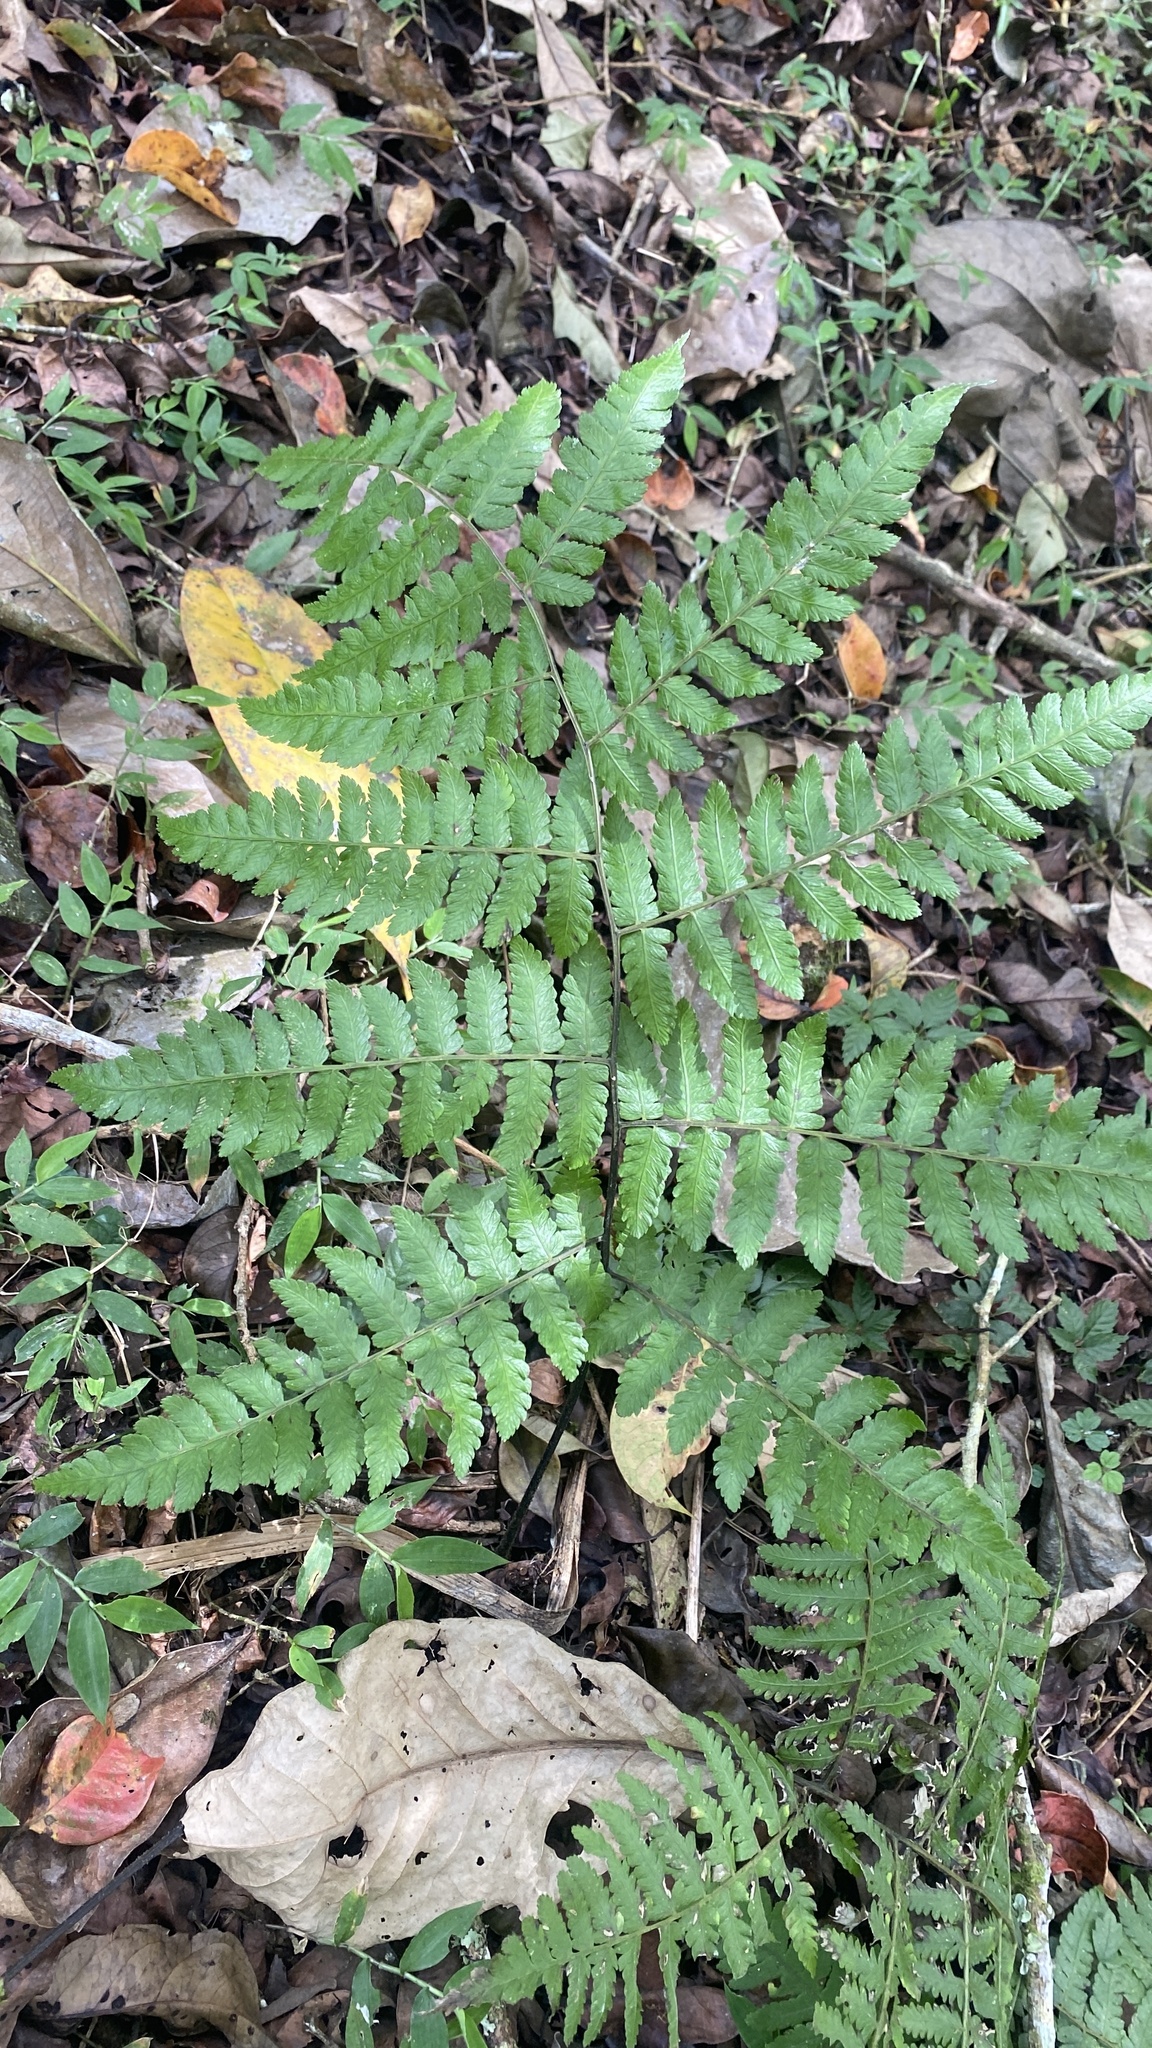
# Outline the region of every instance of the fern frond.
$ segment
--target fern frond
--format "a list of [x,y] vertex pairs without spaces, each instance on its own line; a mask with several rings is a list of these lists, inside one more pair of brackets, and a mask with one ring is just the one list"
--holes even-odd
[[469,1201],[466,1190],[450,1223],[451,1241],[428,1219],[402,1207],[392,1211],[398,1252],[389,1267],[350,1247],[326,1246],[320,1253],[336,1291],[286,1278],[274,1284],[290,1318],[290,1335],[258,1338],[255,1364],[222,1349],[213,1370],[188,1375],[182,1394],[170,1395],[109,1448],[88,1450],[66,1464],[67,1483],[86,1499],[157,1505],[171,1497],[180,1510],[194,1506],[206,1491],[236,1492],[241,1485],[274,1486],[279,1493],[349,1490],[366,1470],[372,1495],[380,1494],[406,1463],[402,1429],[412,1398],[421,1397],[439,1412],[441,1433],[457,1471],[468,1471],[482,1437],[482,1394],[498,1416],[502,1435],[512,1434],[528,1411],[531,1390],[517,1310],[530,1330],[562,1337],[552,1354],[561,1370],[574,1377],[586,1354],[579,1305],[566,1293],[585,1257],[583,1228],[574,1204],[546,1196],[530,1176],[519,1175],[504,1204],[494,1192]]
[[[674,1769],[689,1834],[684,1832],[668,1802],[634,1779],[620,1777],[629,1804],[599,1803],[593,1808],[598,1826],[573,1830],[586,1856],[570,1858],[558,1872],[556,1901],[541,1899],[537,1915],[506,1941],[485,1974],[485,1995],[514,2003],[544,1987],[554,2007],[565,2012],[565,2041],[572,2040],[588,2007],[583,2039],[589,2043],[600,2035],[620,1977],[624,1983],[626,2048],[635,2048],[641,2016],[637,1979],[641,1940],[656,1935],[666,1990],[670,2043],[678,2043],[675,1991],[680,1953],[720,1962],[730,1976],[745,1977],[784,1919],[799,1932],[811,1916],[811,1895],[804,1879],[787,1868],[782,1850],[795,1816],[787,1782],[757,1748],[737,1733],[686,1719],[686,1731],[707,1766],[707,1775],[677,1752],[653,1745]],[[785,1903],[774,1921],[763,1887]],[[816,1971],[815,1939],[808,1960]]]
[[1059,2048],[1148,2048],[1152,2040],[1152,1888],[1135,1878],[1129,1890],[1120,1890],[1111,1902],[1100,1889],[1086,1892],[1062,1921],[1054,1959],[1054,1992]]

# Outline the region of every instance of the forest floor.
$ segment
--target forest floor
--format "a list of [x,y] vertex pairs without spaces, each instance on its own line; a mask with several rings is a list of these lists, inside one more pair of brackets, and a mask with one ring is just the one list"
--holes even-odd
[[[643,506],[615,541],[578,635],[594,651],[655,579],[670,595],[866,422],[941,380],[969,387],[894,548],[814,659],[709,741],[685,800],[720,776],[741,805],[813,756],[828,783],[850,739],[871,748],[893,715],[914,733],[932,710],[958,735],[979,707],[1152,663],[1152,19],[1139,0],[935,12],[929,0],[546,0],[358,0],[326,6],[0,0],[0,1148],[7,1156],[0,1312],[0,1526],[17,1542],[45,1503],[33,1484],[78,1445],[108,1441],[208,1334],[216,1307],[257,1333],[287,1320],[271,1280],[306,1265],[324,1218],[301,1196],[274,1217],[231,1174],[140,1132],[94,1127],[56,1078],[78,1054],[151,1043],[214,1005],[259,1004],[292,950],[284,907],[173,859],[155,805],[175,791],[197,804],[277,786],[278,760],[196,698],[241,644],[194,572],[243,571],[286,646],[325,579],[306,534],[256,465],[273,448],[364,430],[378,407],[452,393],[457,425],[479,420],[542,376],[560,388],[566,429],[625,365],[683,337],[688,381]],[[1152,1400],[1139,1405],[1152,1322],[1152,1251],[1122,1235],[1112,1250],[1060,1251],[1038,1236],[993,1310],[993,1405],[1032,1537],[1047,1469],[1083,1610],[1045,1666],[1037,1734],[1064,1886],[1101,1882],[1101,1831],[1119,1862],[1152,1870],[1152,1594],[1140,1564],[1152,1535]],[[908,925],[874,916],[866,946],[805,938],[805,1004],[763,994],[765,1023],[826,1010],[842,1030],[845,1064],[895,1033],[961,1030],[973,1069],[994,1057],[1125,1110],[1152,1101],[1152,747],[1138,745],[1031,846],[1032,870],[1005,901],[972,885]],[[538,1359],[530,1425],[461,1480],[431,1437],[400,1528],[502,1550],[506,1615],[540,1602],[559,1544],[570,1551],[572,1595],[561,1639],[577,1655],[627,1663],[686,1710],[745,1711],[736,1671],[753,1656],[755,1511],[728,1513],[698,1458],[675,1472],[589,1403],[520,1515],[534,1453],[553,1437],[563,1382]],[[331,1668],[313,1657],[388,1610],[342,1501],[299,1504],[244,1485],[201,1510],[50,1507],[61,1570],[169,1545],[164,1590],[203,1664],[165,1739],[174,1753],[208,1699],[219,1740],[182,1749],[168,1804],[208,1765],[231,1761],[274,1696]],[[125,1988],[142,1963],[119,1950],[61,2018],[15,1994],[0,2017],[19,2048],[68,2035],[116,2048],[191,2014],[200,2034],[295,2048],[342,2039],[356,1959],[341,1947],[302,1943],[211,1862],[158,1843],[159,1828],[121,1837],[142,1860],[93,1911],[87,1934],[225,1935],[260,2006],[242,2023],[204,1990],[202,1951],[180,1996]],[[828,1284],[859,1364],[883,1362],[943,1459],[958,1463],[985,1285],[928,1272],[906,1285],[842,1259]],[[78,1322],[66,1313],[70,1211],[34,1228],[19,1191],[45,1156],[103,1176],[125,1241]],[[0,1705],[10,1734],[68,1689],[59,1600],[34,1641],[2,1639]],[[133,1625],[125,1609],[112,1678],[130,1689],[176,1624]],[[691,1986],[686,2040],[733,2038],[725,1994],[706,1972]],[[327,1195],[326,1221],[374,1244],[372,1195]],[[1050,1394],[1014,1334],[1041,1309],[1052,1341]],[[125,1861],[92,1850],[67,1899],[77,1907]],[[423,1621],[452,1612],[427,1555],[414,1600]],[[378,2043],[405,2037],[412,1985],[376,2014]],[[436,1167],[417,1158],[381,1198],[417,1201]],[[552,2040],[539,2008],[520,2017],[530,2048]],[[132,1568],[87,1583],[133,1600]],[[644,2048],[667,2041],[657,1999],[645,2017]],[[8,1922],[8,1954],[19,1960],[29,1928]],[[587,1490],[564,1491],[575,1454]],[[671,1473],[682,1512],[660,1506]]]

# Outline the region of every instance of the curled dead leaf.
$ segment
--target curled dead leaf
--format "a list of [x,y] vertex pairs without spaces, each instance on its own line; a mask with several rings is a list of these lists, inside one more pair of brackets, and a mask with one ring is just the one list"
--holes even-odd
[[190,137],[175,129],[155,128],[140,131],[133,137],[123,160],[125,170],[158,177],[218,219],[233,227],[239,220],[239,208],[235,201],[224,198],[217,189],[227,168],[228,160],[222,151],[213,148],[206,156]]
[[278,120],[286,105],[286,83],[280,66],[244,50],[237,52],[213,81],[222,98],[255,108]]
[[431,222],[435,209],[435,194],[427,180],[421,178],[413,185],[397,184],[388,205],[386,217],[401,248],[421,238]]
[[852,698],[863,701],[876,701],[882,696],[887,678],[887,661],[881,644],[873,630],[859,614],[853,613],[848,618],[837,642],[837,656]]
[[[38,1926],[53,1927],[89,1899],[159,1827],[174,1801],[204,1768],[211,1754],[242,1636],[170,1652],[139,1679],[112,1696],[109,1719],[139,1753],[164,1759],[142,1810],[124,1829],[103,1841],[67,1844],[24,1825],[9,1834],[0,1848],[0,1913]],[[33,1811],[45,1765],[60,1735],[77,1720],[91,1719],[79,1699],[59,1697],[43,1703],[7,1745],[0,1763],[0,1799],[25,1823]]]

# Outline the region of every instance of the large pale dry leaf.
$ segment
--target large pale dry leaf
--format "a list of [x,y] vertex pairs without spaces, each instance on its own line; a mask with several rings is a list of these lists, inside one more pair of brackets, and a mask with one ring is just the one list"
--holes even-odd
[[688,1737],[678,1714],[645,1680],[623,1666],[581,1660],[522,1625],[458,1619],[439,1623],[399,1622],[385,1626],[339,1662],[346,1695],[335,1712],[303,1684],[277,1696],[264,1710],[242,1754],[227,1770],[208,1775],[189,1794],[184,1833],[193,1855],[207,1854],[233,1879],[279,1913],[292,1929],[330,1940],[342,1897],[354,1888],[368,1899],[358,1938],[365,1945],[414,1933],[440,1912],[474,1901],[532,1912],[540,1894],[552,1891],[560,1863],[544,1840],[546,1828],[558,1810],[612,1796],[621,1770],[674,1793],[674,1774],[645,1747],[650,1736],[683,1747]]
[[659,194],[662,209],[692,216],[686,225],[677,220],[676,230],[682,238],[725,260],[770,244],[779,246],[781,257],[787,252],[786,236],[768,196],[758,184],[739,185],[738,179],[724,188],[724,180],[733,169],[732,159],[714,138],[706,137],[697,142],[669,147],[645,144],[627,152],[622,158],[616,176],[629,184],[644,177]]
[[60,488],[51,464],[30,445],[0,439],[0,624],[12,631],[109,664],[140,666],[129,607],[120,579],[103,547]]
[[[213,1747],[242,1635],[170,1652],[141,1677],[112,1696],[109,1719],[144,1754],[164,1759],[144,1808],[130,1825],[110,1839],[89,1845],[68,1845],[23,1826],[7,1835],[0,1852],[0,1914],[45,1927],[56,1926],[112,1877],[121,1864],[154,1835],[175,1800],[204,1768]],[[89,1714],[79,1699],[60,1697],[42,1704],[7,1745],[0,1763],[0,1798],[25,1824],[33,1811],[44,1767],[62,1731]]]
[[887,662],[883,648],[875,632],[859,614],[851,613],[837,639],[837,657],[851,696],[857,700],[876,701],[882,696],[887,678]]
[[979,325],[998,326],[1022,339],[1049,363],[1099,362],[1111,345],[1117,321],[1107,294],[1098,289],[1075,243],[1052,223],[1033,219],[981,216],[924,228],[912,246],[911,259],[925,303],[950,336]]
[[[229,801],[225,791],[191,760],[168,760],[133,751],[128,744],[126,720],[110,706],[106,691],[82,686],[74,688],[56,714],[56,727],[65,746],[85,767],[102,772],[109,781],[122,772],[142,776],[150,798],[162,812],[177,813],[208,808]],[[144,734],[164,741],[211,737],[207,722],[189,706],[158,702],[138,695],[137,725]]]
[[236,2048],[272,2048],[271,2037],[259,2026],[260,1992],[251,1963],[235,1935],[208,1929],[190,1936],[171,1932],[161,1927],[125,1925],[106,1933],[74,1939],[50,1967],[47,1983],[37,1987],[37,2001],[45,2004],[55,2020],[121,2013],[152,2015],[181,2032],[215,2028]]
[[1055,1408],[1055,1354],[1049,1339],[1041,1332],[1036,1339],[1036,1377],[1046,1445],[1046,1469],[1041,1501],[1036,1567],[1053,1587],[1055,1603],[1050,1640],[1053,1647],[1075,1636],[1112,1611],[1142,1582],[1145,1568],[1124,1515],[1120,1498],[1088,1479],[1065,1440]]
[[1143,900],[1129,896],[1114,887],[1111,894],[1107,932],[1108,942],[1118,969],[1132,980],[1152,990],[1152,908]]
[[[344,768],[325,762],[317,753],[266,738],[251,726],[243,712],[243,700],[274,695],[331,648],[328,634],[288,595],[269,589],[248,571],[229,567],[189,569],[181,590],[181,625],[190,660],[199,683],[230,701],[211,706],[211,717],[245,786],[273,800],[278,788],[296,789],[304,778],[318,785],[337,812],[341,779],[351,779],[365,792],[373,781],[368,767]],[[374,933],[403,968],[410,946],[406,936],[392,937],[385,922]]]
[[139,129],[130,143],[123,159],[125,169],[159,178],[198,206],[230,226],[235,226],[239,218],[239,205],[236,199],[224,199],[218,190],[229,162],[223,151],[213,148],[205,155],[190,137],[176,129],[158,127],[150,130]]

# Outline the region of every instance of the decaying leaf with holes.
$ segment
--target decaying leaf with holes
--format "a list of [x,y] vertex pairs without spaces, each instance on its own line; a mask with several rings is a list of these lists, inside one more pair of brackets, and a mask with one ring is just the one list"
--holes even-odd
[[291,1929],[330,1941],[342,1898],[354,1888],[368,1899],[358,1938],[366,1947],[383,1938],[410,1936],[443,1911],[475,1901],[532,1912],[540,1895],[553,1892],[560,1862],[544,1839],[547,1826],[571,1801],[586,1805],[615,1795],[622,1770],[675,1797],[675,1773],[644,1746],[652,1737],[685,1749],[691,1741],[679,1715],[648,1682],[622,1665],[588,1662],[523,1625],[469,1619],[387,1624],[339,1663],[346,1694],[338,1712],[322,1706],[310,1687],[296,1687],[270,1701],[237,1762],[203,1779],[190,1794],[184,1832],[192,1853],[209,1855],[227,1874],[280,1914]]

